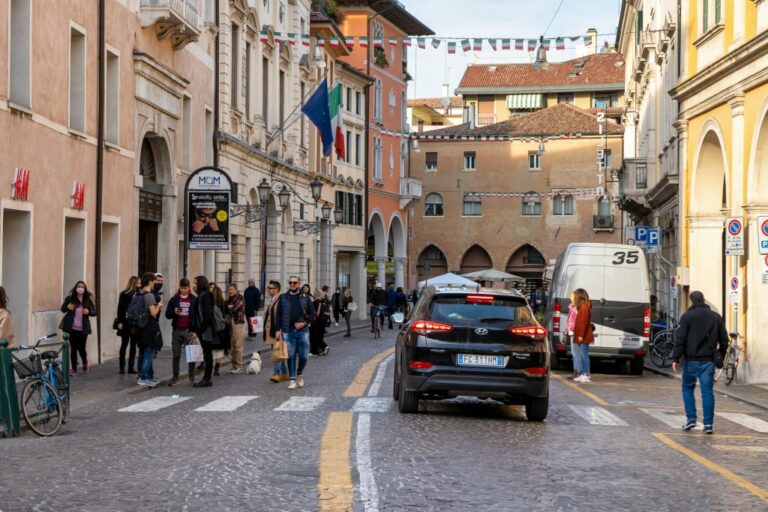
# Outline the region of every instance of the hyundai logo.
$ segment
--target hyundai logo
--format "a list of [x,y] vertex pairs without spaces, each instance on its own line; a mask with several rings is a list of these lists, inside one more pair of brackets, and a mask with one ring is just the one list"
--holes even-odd
[[478,328],[474,330],[475,334],[482,336],[487,335],[489,331],[485,328]]

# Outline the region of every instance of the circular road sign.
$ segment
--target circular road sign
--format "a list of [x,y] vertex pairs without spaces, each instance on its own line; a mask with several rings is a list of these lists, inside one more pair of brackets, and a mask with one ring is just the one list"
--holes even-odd
[[768,236],[768,220],[764,220],[762,224],[760,228],[760,229],[765,236]]
[[736,219],[732,219],[728,224],[727,228],[730,235],[737,236],[741,233],[742,229],[742,225],[740,220]]
[[736,291],[738,289],[739,285],[739,277],[735,276],[730,278],[730,288],[732,291]]
[[764,262],[766,267],[768,267],[768,256],[767,254],[764,258]]
[[635,240],[632,238],[628,238],[626,242],[626,245],[634,246],[635,244]]

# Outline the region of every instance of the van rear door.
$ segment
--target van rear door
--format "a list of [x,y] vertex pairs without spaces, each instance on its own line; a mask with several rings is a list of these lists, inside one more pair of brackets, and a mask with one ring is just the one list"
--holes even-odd
[[606,252],[604,274],[604,283],[601,317],[595,321],[602,324],[599,346],[623,349],[641,349],[646,340],[643,336],[645,311],[648,306],[648,282],[645,255],[642,249],[629,246],[608,246]]

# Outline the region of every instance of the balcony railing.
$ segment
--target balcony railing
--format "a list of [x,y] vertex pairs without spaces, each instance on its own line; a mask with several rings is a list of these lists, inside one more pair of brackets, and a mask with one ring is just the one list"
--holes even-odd
[[593,215],[593,229],[614,229],[614,215]]
[[401,209],[404,208],[413,201],[421,199],[422,195],[422,184],[421,180],[412,178],[400,178],[400,201]]
[[192,41],[196,41],[200,33],[200,16],[198,10],[198,0],[141,0],[141,13],[142,27],[148,27],[156,24],[158,28],[158,38],[163,39],[167,38],[171,39],[174,49],[179,50]]
[[478,114],[477,119],[477,125],[480,126],[495,124],[496,122],[496,114]]

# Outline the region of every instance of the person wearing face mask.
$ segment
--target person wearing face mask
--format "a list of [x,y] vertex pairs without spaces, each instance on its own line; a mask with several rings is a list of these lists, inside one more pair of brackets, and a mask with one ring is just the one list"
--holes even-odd
[[87,338],[91,331],[90,317],[97,315],[94,297],[87,289],[86,284],[82,281],[78,281],[65,299],[61,307],[61,312],[65,314],[59,327],[62,331],[69,334],[71,367],[70,368],[70,376],[77,376],[78,353],[82,361],[83,372],[87,372],[89,368],[86,349]]
[[[172,321],[172,366],[173,376],[169,386],[175,386],[179,384],[180,366],[180,361],[183,348],[190,343],[191,339],[190,322],[190,311],[194,311],[194,307],[196,299],[195,295],[191,293],[189,280],[185,278],[180,280],[178,292],[170,299],[165,316]],[[190,384],[194,384],[195,376],[195,363],[188,363],[188,375]]]

